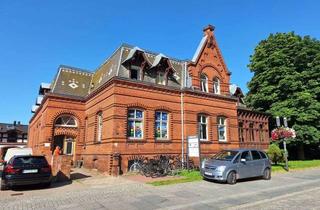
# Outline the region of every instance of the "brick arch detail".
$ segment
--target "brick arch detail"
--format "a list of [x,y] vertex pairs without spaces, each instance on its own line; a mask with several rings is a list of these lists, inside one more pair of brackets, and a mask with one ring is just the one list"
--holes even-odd
[[163,111],[172,112],[172,109],[169,108],[165,106],[158,106],[152,109],[155,111]]
[[[223,77],[221,73],[217,67],[212,64],[208,63],[203,65],[202,64],[200,71],[199,70],[200,75],[203,73],[204,69],[209,67],[214,69],[217,74],[218,74],[220,79],[224,79],[226,77]],[[213,79],[215,77],[211,78],[209,78],[207,75],[208,79]]]
[[63,135],[70,136],[74,138],[77,138],[78,136],[79,131],[78,130],[77,128],[61,128],[59,127],[58,129],[58,127],[54,129],[53,136]]
[[128,104],[127,107],[127,109],[133,108],[137,108],[140,109],[138,108],[145,110],[147,110],[149,107],[143,104],[139,103],[131,103],[133,104]]
[[50,122],[54,127],[54,123],[59,116],[64,115],[71,115],[75,117],[78,122],[78,126],[79,128],[81,124],[82,126],[82,121],[80,119],[79,115],[76,113],[72,111],[68,110],[62,110],[57,112],[56,112],[50,120]]

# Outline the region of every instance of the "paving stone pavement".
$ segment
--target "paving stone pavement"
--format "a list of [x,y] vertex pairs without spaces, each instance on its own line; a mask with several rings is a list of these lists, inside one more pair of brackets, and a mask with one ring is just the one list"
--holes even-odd
[[125,210],[131,209],[135,210],[164,209],[290,209],[320,209],[320,168],[274,175],[271,181],[267,181],[258,179],[242,181],[234,185],[230,185],[204,181],[156,187],[127,179],[124,177],[115,178],[102,176],[99,175],[78,180],[62,185],[54,185],[49,189],[30,188],[26,189],[19,189],[0,192],[0,209],[51,209],[55,210],[60,209],[76,210],[87,209],[92,210],[96,209]]

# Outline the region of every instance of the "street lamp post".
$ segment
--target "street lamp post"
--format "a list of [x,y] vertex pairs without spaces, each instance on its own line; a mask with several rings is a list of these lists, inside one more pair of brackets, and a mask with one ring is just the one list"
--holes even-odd
[[[285,161],[285,170],[288,171],[289,171],[288,162],[288,154],[286,146],[286,138],[281,139],[283,140],[283,144]],[[276,122],[278,129],[281,125],[280,122],[280,118],[278,115],[276,118]],[[283,119],[283,123],[285,128],[288,128],[287,119],[285,116]]]

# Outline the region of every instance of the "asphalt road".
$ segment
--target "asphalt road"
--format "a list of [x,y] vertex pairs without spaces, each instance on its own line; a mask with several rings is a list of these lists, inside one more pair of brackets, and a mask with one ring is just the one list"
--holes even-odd
[[36,188],[22,189],[17,189],[8,191],[0,192],[0,209],[81,209],[115,209],[119,210],[124,209],[142,209],[144,210],[155,209],[251,209],[320,209],[320,168],[282,174],[277,174],[269,181],[259,179],[242,181],[234,185],[221,184],[207,181],[203,181],[166,186],[156,187],[129,180],[123,177],[115,178],[101,176],[97,176],[79,179],[70,184],[61,185],[55,185],[49,189],[40,189]]

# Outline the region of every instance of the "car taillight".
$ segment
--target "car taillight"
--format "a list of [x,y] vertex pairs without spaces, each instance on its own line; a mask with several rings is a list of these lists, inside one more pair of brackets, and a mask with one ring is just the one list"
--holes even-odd
[[20,169],[16,169],[11,165],[7,165],[4,169],[4,173],[9,174],[15,174],[19,173]]
[[41,168],[41,170],[42,172],[47,173],[51,172],[51,166],[48,165],[48,166]]

